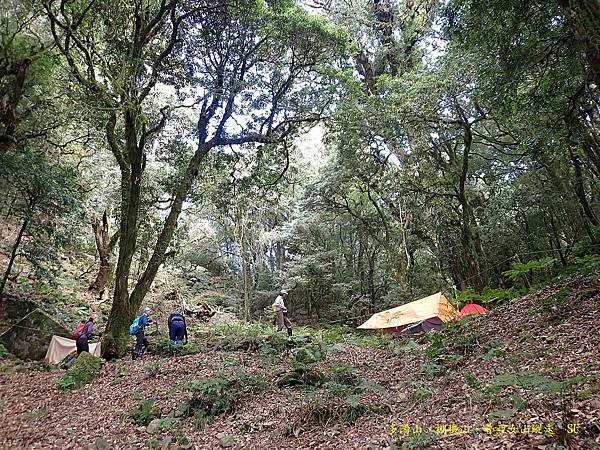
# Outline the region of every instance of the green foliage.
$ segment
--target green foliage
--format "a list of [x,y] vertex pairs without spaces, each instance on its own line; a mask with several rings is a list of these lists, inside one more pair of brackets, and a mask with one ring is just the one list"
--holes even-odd
[[76,361],[67,371],[62,377],[57,380],[57,383],[61,389],[74,389],[89,383],[94,379],[99,376],[101,367],[101,360],[87,352],[82,352],[79,356]]
[[4,345],[0,343],[0,358],[6,358],[11,356],[10,352],[8,352],[8,351]]
[[359,380],[357,375],[356,370],[353,366],[347,363],[334,363],[329,369],[331,382],[332,381],[336,383],[348,385],[352,385],[356,384]]
[[148,377],[153,378],[157,376],[160,372],[161,364],[159,361],[155,361],[144,365],[143,368],[146,373]]
[[395,355],[413,355],[417,354],[420,349],[420,347],[418,343],[411,338],[408,342],[404,341],[393,340],[389,342],[389,347]]
[[437,439],[436,435],[432,433],[424,432],[416,435],[403,437],[399,439],[396,443],[390,445],[390,450],[417,450],[429,448]]
[[207,378],[185,384],[180,388],[192,393],[192,398],[178,409],[180,415],[193,416],[194,426],[199,430],[203,429],[205,425],[215,417],[221,415],[233,412],[241,400],[246,397],[267,390],[268,384],[261,376],[236,370],[232,377],[222,374],[212,378]]
[[510,281],[514,282],[518,281],[523,277],[537,270],[545,269],[551,266],[556,262],[555,258],[550,257],[546,257],[538,260],[532,260],[526,263],[517,263],[513,264],[511,270],[505,271],[503,273]]
[[474,374],[470,373],[465,373],[464,377],[467,384],[473,389],[477,389],[481,387],[481,385],[477,378]]
[[444,369],[443,366],[438,364],[429,362],[426,362],[421,366],[420,371],[421,373],[431,378],[432,377],[438,376],[444,373]]
[[114,379],[112,383],[115,384],[119,384],[123,382],[127,375],[128,375],[129,371],[127,367],[123,365],[116,365],[114,369]]
[[417,384],[416,388],[411,392],[410,397],[411,401],[417,404],[423,403],[427,400],[433,395],[433,391],[425,385],[421,384]]
[[517,373],[511,373],[497,374],[494,378],[491,387],[495,388],[518,387],[528,390],[549,395],[553,395],[565,393],[578,384],[586,381],[587,377],[576,377],[560,381],[549,378],[537,373],[529,372],[519,372]]
[[155,405],[155,399],[145,399],[140,402],[137,407],[133,408],[129,410],[125,413],[125,418],[129,421],[138,426],[145,426],[149,424],[152,420],[161,417],[161,408]]
[[483,345],[486,352],[482,357],[483,360],[490,360],[503,355],[506,351],[507,344],[502,341],[491,341]]
[[600,383],[596,382],[598,383],[593,384],[588,388],[582,391],[577,394],[577,398],[581,400],[586,400],[591,398],[600,391]]
[[299,387],[314,386],[312,387],[320,386],[325,382],[326,378],[324,374],[312,367],[297,365],[278,379],[277,386],[281,388],[286,387]]
[[426,352],[427,356],[437,363],[442,365],[455,363],[461,360],[464,355],[472,351],[477,343],[477,337],[470,332],[462,321],[458,322],[449,322],[440,330],[433,333],[429,333],[425,338],[430,344]]
[[487,305],[497,305],[505,303],[513,299],[526,295],[529,291],[525,288],[519,288],[512,287],[505,289],[500,289],[484,288],[481,293],[477,293],[471,288],[460,291],[456,298],[456,302],[460,306],[470,303],[479,303]]
[[322,343],[311,343],[300,348],[295,352],[294,357],[294,364],[302,366],[304,365],[311,364],[321,361],[325,358],[328,349],[326,345]]
[[369,332],[365,332],[345,325],[329,325],[322,330],[321,332],[313,333],[313,339],[320,339],[327,344],[334,345],[340,343],[355,345],[361,348],[381,348],[388,344],[391,340],[390,336],[385,334]]
[[45,419],[48,415],[48,411],[46,408],[42,408],[37,410],[26,413],[25,413],[21,416],[26,420],[33,421],[37,421],[41,419]]

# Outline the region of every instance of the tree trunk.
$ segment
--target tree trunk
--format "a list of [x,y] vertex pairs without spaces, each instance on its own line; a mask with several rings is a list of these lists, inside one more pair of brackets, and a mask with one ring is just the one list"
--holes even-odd
[[144,161],[143,150],[139,148],[137,140],[137,129],[133,111],[124,111],[126,147],[130,163],[129,167],[121,167],[121,215],[119,247],[119,255],[115,275],[115,288],[112,307],[107,324],[102,345],[104,356],[110,358],[124,355],[129,341],[128,328],[139,306],[131,304],[128,286],[132,260],[135,252],[138,229],[138,223],[141,200],[141,183],[144,167]]
[[277,263],[276,266],[278,271],[284,270],[283,269],[284,265],[285,253],[283,245],[281,241],[276,242],[276,259]]
[[250,276],[249,271],[250,271],[248,258],[245,254],[244,248],[242,250],[242,264],[243,280],[244,312],[244,321],[249,323],[251,314],[250,313]]
[[111,239],[109,236],[109,231],[106,210],[103,215],[102,225],[101,227],[99,221],[96,217],[92,218],[91,225],[94,232],[96,244],[100,260],[100,267],[95,280],[90,286],[89,289],[99,293],[100,297],[102,297],[110,278],[111,270],[110,257],[114,246],[118,237],[118,233],[115,233]]
[[600,2],[597,0],[558,0],[558,4],[564,9],[564,17],[570,22],[575,40],[583,51],[593,79],[600,86],[600,49],[598,35],[598,29],[600,29]]
[[18,248],[20,244],[24,233],[26,229],[30,219],[29,213],[25,218],[20,228],[15,242],[12,249],[11,254],[8,265],[6,269],[2,280],[0,284],[0,301],[2,300],[2,296],[8,279],[10,275],[17,253]]
[[474,287],[476,292],[481,292],[484,283],[479,268],[479,257],[481,254],[481,243],[474,214],[466,193],[466,185],[469,167],[469,160],[473,137],[471,127],[467,120],[463,118],[464,142],[461,170],[458,191],[458,198],[462,209],[461,226],[461,236],[463,251],[463,264],[466,274],[466,279],[463,281],[469,281]]
[[574,185],[577,198],[587,218],[594,226],[598,226],[599,222],[590,206],[585,192],[582,168],[581,162],[577,154],[571,149],[569,149],[570,157],[575,169],[575,176]]

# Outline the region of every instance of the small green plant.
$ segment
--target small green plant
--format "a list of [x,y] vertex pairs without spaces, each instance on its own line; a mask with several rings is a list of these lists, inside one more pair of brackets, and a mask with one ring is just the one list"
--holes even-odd
[[139,426],[145,426],[149,424],[152,420],[161,416],[161,409],[155,404],[155,399],[147,399],[141,401],[138,406],[129,410],[125,414],[125,418],[132,423]]
[[494,388],[497,392],[505,387],[518,387],[549,395],[562,394],[570,390],[574,386],[586,381],[587,377],[576,377],[562,381],[555,380],[533,372],[520,372],[518,373],[508,373],[498,374],[495,376],[490,389]]
[[577,394],[577,398],[581,400],[586,400],[592,398],[593,395],[599,392],[600,392],[600,383],[596,383],[592,385],[589,388],[582,391]]
[[507,344],[502,341],[490,341],[484,345],[484,349],[486,349],[486,353],[482,357],[483,360],[491,360],[497,357],[501,356],[505,353]]
[[462,322],[451,322],[446,324],[442,330],[432,333],[424,339],[429,340],[430,344],[426,352],[427,356],[432,359],[435,363],[443,365],[452,364],[461,360],[463,356],[472,351],[477,343],[477,337],[468,331]]
[[40,419],[43,419],[48,416],[48,411],[46,408],[42,408],[37,410],[26,413],[25,412],[22,416],[25,420],[32,421],[36,421]]
[[505,275],[509,281],[514,282],[518,281],[527,276],[531,273],[536,271],[540,271],[547,268],[552,266],[556,262],[554,258],[550,257],[546,257],[541,259],[537,260],[528,261],[527,263],[515,263],[510,270],[503,272],[503,275]]
[[330,380],[337,383],[348,385],[353,385],[358,382],[358,378],[355,367],[347,363],[334,363],[329,369],[330,375]]
[[8,351],[4,345],[0,343],[0,358],[6,358],[11,356],[10,352],[8,352]]
[[404,355],[402,354],[410,355],[414,355],[419,351],[420,347],[418,343],[411,338],[408,342],[404,343],[400,342],[396,340],[390,341],[389,346],[390,350],[396,355]]
[[390,445],[390,450],[418,450],[425,449],[431,446],[437,440],[437,436],[431,433],[421,433],[413,435],[400,438],[396,443]]
[[74,364],[67,370],[66,374],[57,380],[57,383],[61,389],[74,389],[89,383],[99,375],[101,367],[101,360],[87,352],[82,352],[79,356]]
[[424,402],[428,399],[433,395],[433,391],[430,389],[423,385],[417,385],[416,389],[412,392],[410,398],[413,403],[418,404]]
[[261,376],[240,371],[236,371],[232,376],[226,376],[222,374],[212,378],[207,378],[182,385],[183,389],[192,393],[192,397],[184,406],[180,407],[182,415],[193,416],[195,428],[201,430],[214,417],[233,412],[241,399],[245,397],[265,390],[269,386]]
[[161,364],[157,361],[149,363],[143,366],[143,368],[146,373],[148,377],[153,378],[157,376],[160,372]]
[[193,444],[192,443],[187,436],[183,427],[182,428],[181,426],[176,429],[175,434],[175,438],[177,443],[180,447],[184,449],[188,448],[192,448]]
[[351,395],[342,400],[337,398],[332,398],[326,395],[314,396],[314,399],[302,407],[299,412],[295,415],[295,419],[284,427],[283,432],[284,436],[294,436],[307,426],[315,425],[322,426],[334,422],[352,425],[358,418],[367,414],[389,414],[389,407],[385,406],[373,406],[362,403],[359,395]]
[[292,370],[284,374],[277,382],[277,386],[281,388],[283,387],[314,386],[320,386],[326,382],[326,376],[319,371],[309,366],[304,365],[296,365]]
[[321,361],[325,358],[328,350],[327,345],[323,343],[311,343],[300,348],[295,352],[294,357],[294,363],[298,365],[302,365],[311,364]]
[[420,372],[425,375],[431,378],[434,377],[438,376],[444,373],[444,369],[442,365],[430,362],[426,362],[421,365]]
[[467,385],[473,389],[479,389],[481,386],[476,376],[471,373],[466,373],[464,376]]
[[114,384],[118,384],[122,383],[124,379],[125,379],[129,372],[127,367],[123,365],[116,365],[114,371],[114,379],[112,383]]

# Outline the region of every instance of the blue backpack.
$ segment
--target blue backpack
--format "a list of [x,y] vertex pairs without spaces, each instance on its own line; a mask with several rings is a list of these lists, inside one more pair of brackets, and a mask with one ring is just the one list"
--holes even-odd
[[140,329],[139,321],[140,321],[141,316],[137,316],[134,320],[129,329],[130,335],[135,335]]

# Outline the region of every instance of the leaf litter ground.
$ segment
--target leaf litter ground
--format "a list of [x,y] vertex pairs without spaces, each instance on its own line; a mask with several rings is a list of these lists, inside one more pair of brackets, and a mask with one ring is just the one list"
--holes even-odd
[[[600,344],[599,329],[600,285],[595,278],[574,277],[559,285],[555,285],[492,310],[487,316],[473,317],[461,328],[462,338],[473,337],[457,352],[434,359],[425,353],[430,343],[401,341],[384,348],[361,348],[348,344],[328,353],[325,360],[315,365],[320,371],[341,363],[353,365],[360,379],[383,386],[384,391],[365,392],[360,399],[366,411],[350,424],[337,413],[347,406],[342,398],[333,397],[323,388],[304,389],[276,387],[278,376],[291,368],[291,355],[268,359],[257,353],[212,351],[188,356],[168,358],[149,356],[137,361],[123,360],[103,365],[101,376],[83,389],[61,391],[55,382],[64,372],[32,370],[0,373],[0,448],[57,449],[99,448],[186,448],[182,434],[192,443],[187,448],[207,449],[227,447],[239,449],[451,449],[460,448],[483,449],[600,449]],[[219,416],[198,432],[189,417],[178,426],[152,434],[124,419],[123,414],[147,398],[155,399],[164,416],[173,413],[191,394],[173,388],[182,383],[236,370],[262,375],[270,385],[266,391],[243,398],[232,414]],[[147,367],[160,365],[153,377]]]

